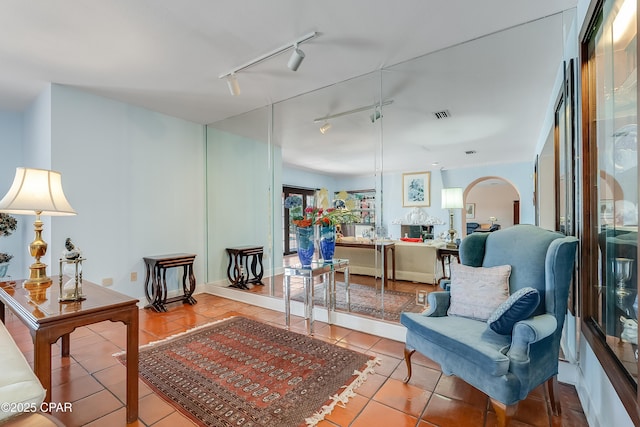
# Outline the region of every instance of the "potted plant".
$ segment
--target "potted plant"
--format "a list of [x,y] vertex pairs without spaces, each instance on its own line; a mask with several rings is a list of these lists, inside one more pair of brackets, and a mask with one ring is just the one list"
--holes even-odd
[[[12,216],[8,214],[4,213],[0,213],[0,236],[9,236],[16,230],[17,224],[17,220]],[[4,252],[0,252],[0,278],[5,277],[9,265],[9,261],[13,258],[13,255]]]

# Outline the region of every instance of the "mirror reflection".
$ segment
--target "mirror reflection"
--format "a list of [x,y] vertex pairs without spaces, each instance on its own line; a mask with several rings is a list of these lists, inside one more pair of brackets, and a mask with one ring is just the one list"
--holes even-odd
[[[521,223],[534,223],[533,190],[533,158],[538,142],[549,134],[545,122],[563,55],[563,17],[559,14],[480,38],[250,112],[209,126],[207,138],[207,172],[212,183],[213,177],[229,183],[228,194],[243,194],[244,206],[234,206],[225,218],[209,218],[208,253],[208,281],[228,288],[229,257],[226,248],[249,245],[263,246],[264,284],[244,289],[229,287],[229,291],[282,299],[283,275],[287,267],[301,263],[297,253],[301,246],[291,210],[284,207],[288,196],[300,197],[303,207],[330,209],[343,206],[358,218],[338,225],[334,258],[350,260],[348,274],[336,272],[336,310],[396,322],[400,312],[424,310],[424,294],[437,289],[439,280],[447,275],[449,258],[440,249],[452,246],[470,232],[487,232]],[[460,207],[445,209],[441,199],[442,189],[461,188],[465,199]],[[225,150],[247,152],[242,164],[226,164]],[[314,304],[327,307],[322,280],[315,283]],[[293,301],[304,300],[302,279],[291,291]],[[314,232],[314,259],[320,259],[320,233]],[[224,193],[217,192],[207,204],[225,203]]]

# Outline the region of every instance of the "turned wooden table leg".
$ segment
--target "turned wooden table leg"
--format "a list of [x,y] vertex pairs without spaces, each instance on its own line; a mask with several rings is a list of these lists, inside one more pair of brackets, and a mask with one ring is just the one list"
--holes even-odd
[[407,375],[404,381],[405,384],[408,383],[412,375],[412,373],[411,358],[414,353],[417,350],[409,350],[409,349],[405,347],[404,352],[404,357],[407,368]]

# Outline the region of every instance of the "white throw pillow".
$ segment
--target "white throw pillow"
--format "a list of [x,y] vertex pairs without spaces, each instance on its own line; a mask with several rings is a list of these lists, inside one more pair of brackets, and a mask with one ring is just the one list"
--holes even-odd
[[450,303],[448,315],[465,317],[483,321],[487,320],[500,304],[507,300],[509,293],[509,279],[511,271],[511,266],[507,265],[492,267],[472,267],[456,263],[451,263]]

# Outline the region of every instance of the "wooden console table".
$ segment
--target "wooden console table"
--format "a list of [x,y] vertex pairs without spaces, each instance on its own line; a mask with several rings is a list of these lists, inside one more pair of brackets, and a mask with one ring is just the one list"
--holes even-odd
[[[151,308],[157,312],[167,312],[166,304],[179,301],[193,305],[198,302],[192,296],[195,290],[196,284],[196,280],[193,271],[193,264],[196,254],[178,253],[176,254],[143,257],[146,265],[145,290],[146,297],[149,303],[145,308]],[[167,299],[166,269],[170,268],[179,267],[183,266],[183,276],[182,280],[183,294]]]
[[[231,283],[230,286],[242,289],[249,289],[248,284],[251,283],[263,285],[262,280],[264,270],[262,261],[263,257],[263,246],[243,246],[237,247],[225,248],[230,258],[227,271],[228,278]],[[251,262],[248,261],[251,256]]]
[[[29,328],[34,344],[34,371],[46,391],[45,402],[51,402],[51,348],[61,337],[61,356],[67,358],[70,354],[70,335],[76,328],[104,321],[121,322],[126,325],[126,352],[127,356],[126,373],[126,418],[128,423],[136,422],[138,417],[138,340],[139,310],[137,306],[138,300],[83,280],[83,294],[87,296],[85,300],[74,302],[59,302],[59,286],[53,285],[46,290],[46,299],[38,302],[32,301],[27,290],[22,285],[22,280],[17,280],[14,286],[0,286],[0,321],[5,322],[5,307],[11,310],[21,322]],[[54,283],[58,282],[58,277],[52,277]]]
[[383,270],[385,275],[389,274],[388,273],[388,253],[391,252],[392,268],[392,276],[387,278],[394,280],[396,280],[395,248],[395,242],[388,242],[371,243],[347,242],[336,242],[336,246],[355,248],[370,249],[375,249],[384,254],[383,261]]
[[449,267],[451,263],[451,257],[455,257],[460,264],[459,249],[441,248],[437,248],[436,253],[437,258],[442,262],[443,279],[450,279],[450,270],[448,276],[445,269],[445,259],[447,260]]

